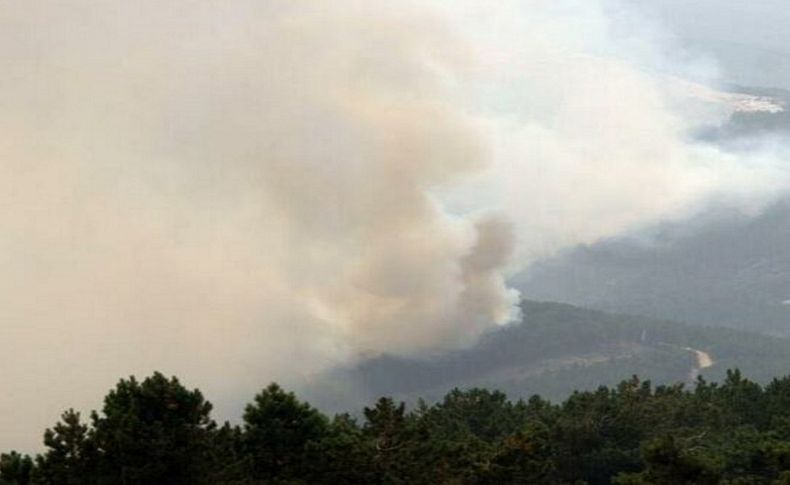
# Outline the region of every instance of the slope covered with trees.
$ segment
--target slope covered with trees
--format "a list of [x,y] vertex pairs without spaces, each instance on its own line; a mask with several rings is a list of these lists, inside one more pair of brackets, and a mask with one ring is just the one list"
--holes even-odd
[[433,406],[422,403],[414,409],[385,396],[367,407],[359,421],[344,413],[330,418],[274,384],[263,389],[246,408],[241,426],[219,425],[210,417],[211,406],[198,391],[185,388],[177,379],[156,374],[140,382],[132,378],[120,381],[86,422],[75,411],[65,411],[62,420],[44,433],[45,452],[33,458],[10,451],[0,457],[1,484],[323,484],[585,484],[765,484],[790,483],[790,378],[778,379],[763,387],[731,371],[720,385],[699,380],[690,391],[681,385],[655,387],[634,377],[610,388],[575,393],[557,405],[538,397],[511,402],[502,392],[479,389],[453,390]]
[[[519,322],[492,330],[471,348],[419,358],[380,356],[346,368],[337,369],[302,392],[323,409],[338,411],[372,400],[381,395],[390,395],[411,403],[420,397],[432,401],[440,398],[453,388],[479,387],[500,389],[517,398],[526,398],[536,393],[556,401],[563,399],[574,390],[590,390],[602,385],[616,385],[623,377],[636,374],[657,384],[691,383],[699,372],[709,380],[722,380],[727,368],[739,368],[758,382],[766,383],[775,376],[790,373],[790,340],[729,329],[688,325],[634,315],[614,314],[557,303],[522,301],[522,317]],[[710,367],[698,369],[696,350],[707,352],[714,360]]]

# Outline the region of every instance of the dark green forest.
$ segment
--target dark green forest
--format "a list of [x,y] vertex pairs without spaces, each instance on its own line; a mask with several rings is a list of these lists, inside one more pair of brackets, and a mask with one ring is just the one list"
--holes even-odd
[[339,412],[364,405],[385,394],[414,405],[419,397],[432,402],[439,400],[451,389],[477,387],[502,390],[513,398],[528,399],[534,393],[556,402],[566,399],[575,390],[595,390],[599,385],[615,386],[624,378],[635,374],[656,384],[693,383],[692,370],[696,365],[692,348],[708,352],[714,361],[710,367],[695,370],[708,380],[722,382],[728,369],[738,368],[751,379],[763,385],[790,372],[790,339],[718,327],[708,327],[654,319],[638,315],[607,313],[560,303],[523,300],[521,304],[522,315],[519,322],[492,329],[471,347],[430,356],[409,357],[382,355],[359,362],[347,368],[336,369],[298,392],[321,408]]
[[85,418],[73,410],[64,412],[60,421],[43,433],[44,452],[34,457],[8,451],[0,459],[0,484],[20,484],[467,484],[790,484],[790,377],[776,379],[764,386],[749,380],[736,371],[729,371],[720,384],[699,379],[694,385],[653,386],[634,377],[615,386],[577,392],[558,404],[535,395],[527,400],[509,400],[503,392],[481,389],[453,390],[436,403],[409,407],[386,396],[367,406],[359,417],[343,413],[330,418],[274,383],[265,388],[246,406],[241,425],[217,424],[211,417],[212,406],[198,390],[191,390],[175,379],[157,373],[143,380],[123,379],[106,396],[100,410]]

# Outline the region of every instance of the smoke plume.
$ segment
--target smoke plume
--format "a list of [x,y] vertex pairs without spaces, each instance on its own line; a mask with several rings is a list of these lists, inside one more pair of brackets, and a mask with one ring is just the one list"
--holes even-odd
[[727,111],[704,103],[694,112],[666,87],[665,76],[708,76],[709,66],[691,59],[675,63],[660,48],[666,39],[617,30],[624,11],[593,2],[457,2],[163,1],[110,2],[46,1],[6,3],[0,11],[0,226],[0,366],[1,447],[35,448],[39,434],[66,406],[89,409],[120,376],[157,370],[176,374],[218,400],[226,417],[235,411],[221,404],[250,396],[269,380],[293,380],[372,352],[416,353],[469,344],[486,328],[512,320],[517,295],[505,285],[507,274],[520,263],[562,246],[614,234],[636,224],[681,212],[713,193],[751,193],[785,183],[771,156],[751,164],[688,141],[689,119],[722,117]]

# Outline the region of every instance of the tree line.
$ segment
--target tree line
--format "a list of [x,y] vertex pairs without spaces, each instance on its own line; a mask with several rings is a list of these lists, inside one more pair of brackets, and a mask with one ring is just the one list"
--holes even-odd
[[43,436],[44,451],[33,457],[12,451],[0,455],[0,485],[53,484],[570,484],[790,484],[790,377],[776,379],[764,387],[745,378],[737,371],[729,371],[721,384],[700,380],[690,389],[682,385],[656,386],[634,377],[614,387],[575,393],[561,403],[552,403],[538,396],[512,402],[501,392],[482,389],[453,390],[435,404],[421,402],[412,407],[383,396],[359,415],[340,414],[330,418],[274,383],[265,388],[246,406],[241,425],[219,424],[211,418],[212,407],[199,390],[189,390],[176,379],[157,373],[143,380],[123,379],[106,396],[102,407],[85,418],[71,409]]

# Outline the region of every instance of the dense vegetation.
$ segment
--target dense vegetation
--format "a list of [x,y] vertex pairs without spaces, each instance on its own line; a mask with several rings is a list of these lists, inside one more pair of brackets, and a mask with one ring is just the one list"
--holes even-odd
[[493,329],[471,348],[447,352],[427,358],[384,356],[364,361],[350,368],[336,370],[323,380],[324,386],[314,384],[304,391],[307,398],[321,407],[338,411],[358,407],[384,394],[414,404],[419,396],[431,401],[440,399],[454,387],[478,387],[502,390],[514,398],[526,398],[535,394],[557,401],[565,399],[575,390],[593,390],[602,385],[615,386],[625,376],[636,374],[657,384],[692,383],[690,376],[697,360],[690,348],[708,352],[714,360],[713,365],[700,371],[709,381],[722,381],[728,368],[738,368],[756,382],[766,384],[776,376],[790,373],[790,340],[730,329],[699,326],[659,320],[637,315],[615,314],[551,302],[526,301],[522,301],[522,317],[519,323]]
[[412,410],[389,398],[380,398],[357,419],[345,414],[330,418],[274,384],[263,389],[246,408],[241,426],[217,425],[210,416],[211,407],[198,390],[188,390],[176,379],[157,374],[142,380],[124,379],[106,396],[102,409],[84,422],[78,413],[66,410],[60,422],[44,433],[45,452],[33,458],[10,451],[0,457],[0,484],[253,484],[257,483],[408,484],[715,484],[757,484],[790,483],[790,377],[778,379],[763,387],[732,371],[720,385],[699,380],[692,390],[680,385],[654,387],[634,377],[614,387],[575,393],[558,405],[536,396],[526,401],[509,401],[503,393],[479,389],[454,390],[434,405],[422,403]]

